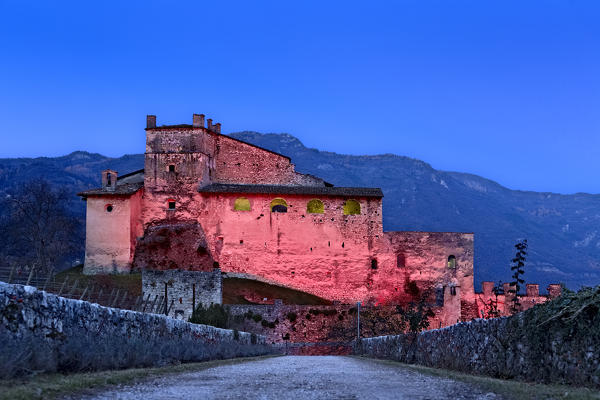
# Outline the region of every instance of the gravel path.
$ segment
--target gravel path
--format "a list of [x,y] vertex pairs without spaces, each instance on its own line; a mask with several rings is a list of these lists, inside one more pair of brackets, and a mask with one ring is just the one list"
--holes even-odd
[[479,389],[464,383],[442,378],[425,375],[406,369],[369,360],[338,356],[285,356],[216,367],[196,372],[167,376],[144,381],[134,385],[118,387],[95,395],[82,397],[82,399],[138,399],[142,400],[161,399],[370,399],[502,399],[498,395],[483,392]]

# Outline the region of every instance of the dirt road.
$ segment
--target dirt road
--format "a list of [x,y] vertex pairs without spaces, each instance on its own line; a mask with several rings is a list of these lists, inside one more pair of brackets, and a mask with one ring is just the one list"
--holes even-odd
[[407,369],[370,360],[339,356],[285,356],[221,366],[200,371],[151,379],[131,386],[124,386],[80,398],[85,399],[138,399],[142,400],[161,399],[370,399],[502,399],[498,395],[487,393],[467,384],[442,378],[425,375]]

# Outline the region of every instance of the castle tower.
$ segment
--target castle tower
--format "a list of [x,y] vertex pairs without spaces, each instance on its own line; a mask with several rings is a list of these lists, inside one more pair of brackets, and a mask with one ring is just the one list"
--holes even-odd
[[145,190],[156,193],[162,192],[177,193],[194,193],[200,185],[211,183],[214,168],[214,162],[216,129],[220,129],[220,124],[213,125],[210,119],[209,124],[212,129],[205,127],[205,116],[201,114],[194,114],[192,125],[184,125],[156,126],[156,116],[151,115],[147,116],[145,164],[144,168],[145,172],[144,183]]

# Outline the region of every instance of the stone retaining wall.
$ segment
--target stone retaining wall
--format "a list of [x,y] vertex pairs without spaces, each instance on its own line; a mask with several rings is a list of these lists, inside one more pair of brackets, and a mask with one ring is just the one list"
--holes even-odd
[[169,363],[190,362],[237,357],[264,355],[274,352],[274,348],[266,344],[264,336],[194,324],[159,315],[109,308],[86,302],[59,297],[28,286],[12,285],[0,282],[0,377],[11,377],[34,372],[83,371],[164,365]]
[[557,319],[545,325],[535,319],[536,308],[513,316],[494,319],[479,319],[436,330],[425,331],[417,335],[406,335],[385,336],[363,339],[355,345],[354,353],[372,357],[390,359],[406,363],[415,363],[431,367],[450,369],[468,373],[487,375],[493,377],[552,383],[564,383],[600,387],[600,330],[597,325],[572,323],[566,324]]

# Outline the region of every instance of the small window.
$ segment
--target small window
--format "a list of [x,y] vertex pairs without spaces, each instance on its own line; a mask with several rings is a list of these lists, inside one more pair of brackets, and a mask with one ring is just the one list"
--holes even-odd
[[447,263],[447,267],[450,269],[455,269],[456,267],[456,258],[454,255],[450,255],[448,258]]
[[107,185],[108,187],[112,186],[112,174],[108,173],[107,176]]
[[240,197],[235,200],[234,206],[234,210],[237,211],[250,211],[251,209],[250,203],[248,199],[244,197]]
[[360,204],[358,201],[351,199],[346,201],[344,205],[343,210],[344,215],[357,215],[361,213],[361,209]]
[[324,212],[324,205],[322,201],[318,199],[311,199],[307,204],[307,213],[318,213],[323,214]]
[[404,268],[406,265],[406,261],[404,253],[398,253],[397,256],[397,268]]
[[175,210],[176,208],[176,201],[173,199],[168,199],[168,209],[171,210]]
[[450,286],[450,294],[453,296],[457,295],[456,294],[456,286]]
[[378,266],[377,259],[373,258],[372,260],[371,258],[371,268],[375,270],[379,267]]
[[287,203],[284,199],[280,198],[275,198],[277,199],[272,200],[270,204],[271,212],[283,213],[287,213],[287,207],[288,207]]
[[175,172],[175,165],[169,165],[168,167],[168,171],[171,172]]
[[113,206],[112,204],[108,204],[105,206],[106,212],[108,212],[109,213],[113,211]]

